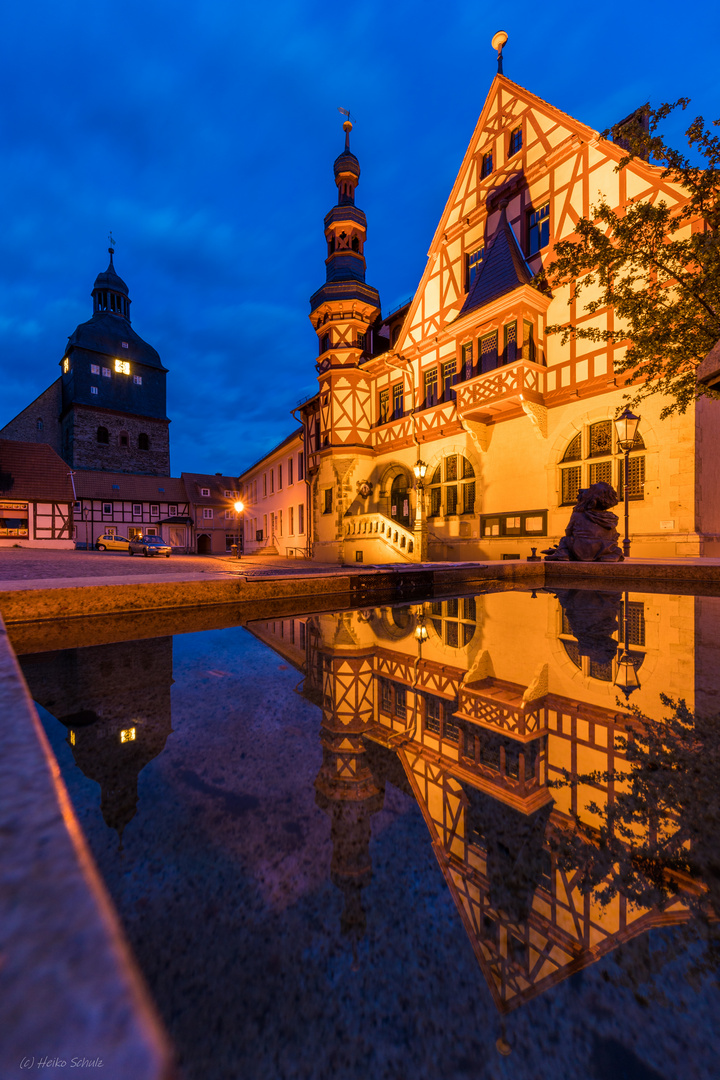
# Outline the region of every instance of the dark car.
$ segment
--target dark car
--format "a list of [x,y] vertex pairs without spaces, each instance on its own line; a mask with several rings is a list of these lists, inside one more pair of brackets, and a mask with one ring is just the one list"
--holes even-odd
[[162,555],[169,558],[172,551],[171,547],[163,541],[162,537],[154,535],[148,535],[137,537],[130,541],[129,548],[129,555],[140,554],[145,556]]

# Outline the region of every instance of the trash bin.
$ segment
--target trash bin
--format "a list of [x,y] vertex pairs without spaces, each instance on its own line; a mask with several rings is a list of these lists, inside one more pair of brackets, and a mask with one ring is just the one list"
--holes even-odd
[[232,558],[233,557],[237,557],[237,545],[233,544],[230,549]]

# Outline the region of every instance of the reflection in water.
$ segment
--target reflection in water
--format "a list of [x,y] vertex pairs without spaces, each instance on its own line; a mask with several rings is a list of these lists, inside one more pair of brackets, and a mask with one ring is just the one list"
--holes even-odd
[[[718,713],[720,599],[632,593],[626,607],[628,641],[644,666],[636,711],[618,704],[616,681],[621,593],[566,590],[503,593],[251,623],[248,629],[300,672],[299,692],[321,710],[321,762],[315,777],[315,801],[329,819],[331,880],[342,895],[341,932],[355,954],[368,933],[372,821],[384,808],[388,783],[414,798],[422,813],[437,862],[496,1006],[503,1016],[613,951],[634,987],[672,960],[672,946],[648,946],[647,930],[707,918],[717,907],[720,743],[715,724],[701,718]],[[74,760],[84,774],[100,783],[103,818],[119,835],[136,814],[138,774],[164,747],[171,730],[172,638],[24,656],[22,664],[34,698],[66,726]],[[253,813],[259,805],[255,795],[236,795],[186,764],[177,774],[187,788],[209,798],[225,815]],[[662,692],[688,703],[663,719],[657,707]],[[212,670],[217,695],[222,700],[224,672]],[[634,769],[630,788],[620,778],[628,769]],[[285,704],[281,723],[293,723]]]

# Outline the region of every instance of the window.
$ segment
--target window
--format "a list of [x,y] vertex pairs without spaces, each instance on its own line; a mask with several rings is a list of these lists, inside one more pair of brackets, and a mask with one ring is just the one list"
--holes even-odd
[[473,375],[473,342],[463,344],[461,354],[461,377],[464,379],[470,379]]
[[293,485],[293,459],[289,457],[287,464],[288,486]]
[[515,362],[517,358],[517,323],[513,322],[505,325],[503,329],[504,344],[503,351],[503,362],[506,364]]
[[303,535],[304,531],[304,505],[300,504],[298,507],[298,533]]
[[91,393],[92,395],[96,395],[99,393],[98,389],[99,388],[95,386],[91,386]]
[[[560,628],[558,636],[569,659],[584,675],[602,682],[612,683],[617,673],[617,663],[623,651],[624,619],[625,614],[624,605],[620,604],[617,611],[617,627],[613,634],[617,640],[619,648],[613,658],[606,660],[592,660],[586,654],[583,647],[573,635],[573,630],[564,608],[560,605]],[[628,644],[635,647],[630,654],[638,669],[645,660],[645,623],[643,602],[633,602],[629,601],[627,605]]]
[[275,489],[275,474],[274,469],[270,469],[270,494],[274,493]]
[[103,366],[102,371],[102,376],[108,378],[112,377],[111,376],[111,369]]
[[542,536],[547,535],[547,510],[538,510],[534,511],[521,511],[495,515],[481,515],[481,536],[485,538],[514,536],[522,537],[529,536]]
[[65,357],[62,362],[62,369],[64,373],[69,373],[70,369],[70,362],[68,357]]
[[210,495],[210,490],[211,489],[203,487],[205,488],[201,488],[201,496],[205,497],[209,497]]
[[392,685],[390,681],[384,678],[380,678],[380,710],[385,713],[390,714],[392,711]]
[[457,364],[456,359],[442,363],[442,369],[443,391],[443,400],[447,402],[454,399],[456,395],[453,386],[456,380],[456,376]]
[[267,491],[267,473],[263,474],[263,497],[267,497],[268,492]]
[[142,504],[132,504],[132,512],[133,516],[141,516],[142,512]]
[[38,418],[36,422],[36,430],[40,432],[42,432],[44,427],[44,423],[42,418]]
[[536,361],[536,354],[534,338],[534,324],[524,319],[523,324],[523,336],[522,359],[532,362]]
[[427,408],[437,404],[437,369],[434,368],[424,373],[424,407]]
[[485,373],[494,369],[498,366],[498,336],[497,331],[481,336],[479,343],[479,364],[481,373]]
[[522,147],[522,127],[520,126],[510,132],[508,152],[508,158],[519,152]]
[[464,514],[473,514],[475,507],[475,476],[473,467],[469,460],[462,455],[453,454],[446,457],[436,468],[429,483],[431,507],[429,517],[440,516],[444,504],[445,515]]
[[405,718],[407,713],[406,696],[406,691],[405,686],[395,685],[395,715],[400,718]]
[[[620,498],[624,498],[624,456],[615,443],[614,424],[610,419],[588,425],[583,432],[576,433],[568,444],[560,462],[560,505],[573,505],[577,500],[581,488],[600,482],[608,483],[615,488]],[[628,462],[628,493],[630,499],[644,500],[645,467],[644,442],[638,432]],[[578,462],[571,465],[565,463]],[[586,449],[583,454],[583,444]]]
[[332,488],[326,488],[324,492],[324,506],[323,513],[327,514],[332,512]]
[[277,468],[278,468],[278,490],[282,490],[283,484],[283,471],[282,464],[279,464]]
[[389,418],[389,389],[386,388],[380,391],[379,398],[378,421],[379,424],[383,424],[387,422]]
[[90,367],[91,374],[98,375],[100,374],[100,366],[95,364],[91,364]]
[[538,253],[542,248],[547,246],[549,242],[549,202],[534,211],[528,212],[528,255],[531,256]]
[[149,436],[145,433],[140,433],[138,436],[138,448],[145,451],[149,450]]
[[474,598],[463,598],[444,601],[435,601],[430,604],[431,624],[441,641],[452,648],[463,647],[471,643],[477,628],[476,604]]
[[288,522],[289,535],[294,535],[294,508],[290,505],[288,512],[289,517]]
[[400,419],[404,414],[404,388],[402,383],[398,383],[392,387],[393,399],[393,419]]
[[129,438],[127,432],[121,432],[119,436],[119,445],[122,447],[128,447],[129,443]]
[[203,515],[203,520],[212,520],[214,513],[213,508],[204,507],[202,517]]
[[279,515],[279,534],[282,538],[283,534],[283,512],[280,508]]
[[137,375],[133,375],[133,383],[136,385],[142,385],[142,376]]
[[443,716],[443,702],[439,699],[428,695],[426,698],[425,709],[425,729],[435,735],[440,736]]
[[232,510],[225,510],[225,519],[227,520],[231,519],[235,516],[235,512]]
[[113,511],[113,507],[112,503],[103,503],[102,510],[103,516],[112,516]]
[[304,461],[302,452],[298,452],[298,467],[297,471],[298,481],[302,481],[304,478]]
[[168,514],[171,518],[177,516],[178,512],[178,508],[176,504],[169,504],[168,509]]
[[467,253],[465,257],[466,264],[465,287],[465,291],[469,291],[472,286],[479,271],[484,255],[484,246],[470,253]]
[[159,517],[159,504],[150,504],[150,513],[151,517]]
[[128,375],[130,374],[130,363],[127,361],[123,361],[116,358],[114,367],[116,373],[120,373]]
[[486,153],[482,157],[480,174],[482,180],[491,174],[493,170],[493,155],[491,151]]

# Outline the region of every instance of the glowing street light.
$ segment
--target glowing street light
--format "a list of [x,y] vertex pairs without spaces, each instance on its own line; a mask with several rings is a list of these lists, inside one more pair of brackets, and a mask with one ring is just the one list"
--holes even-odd
[[640,657],[631,653],[628,648],[628,628],[629,594],[625,590],[624,597],[624,617],[623,650],[617,664],[617,670],[614,684],[623,691],[627,700],[629,700],[630,694],[640,687],[638,672]]
[[428,466],[419,458],[413,468],[416,481],[416,516],[414,529],[415,543],[415,549],[418,553],[420,563],[428,560],[428,533],[425,512],[424,487],[424,480]]
[[241,515],[244,509],[244,505],[242,501],[236,501],[234,504],[234,508],[238,517],[238,521],[237,525],[238,531],[236,549],[236,556],[239,560],[241,556],[241,536],[242,522]]
[[614,421],[618,445],[624,453],[624,491],[625,529],[623,542],[623,552],[625,559],[629,557],[630,548],[629,529],[629,454],[633,447],[640,419],[636,416],[626,407],[623,413]]

